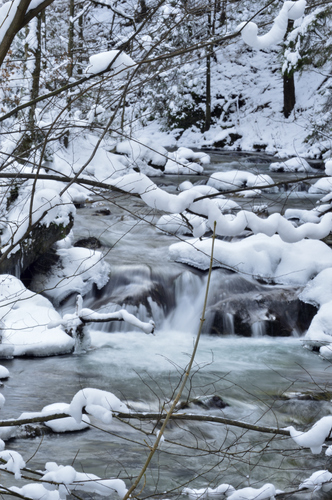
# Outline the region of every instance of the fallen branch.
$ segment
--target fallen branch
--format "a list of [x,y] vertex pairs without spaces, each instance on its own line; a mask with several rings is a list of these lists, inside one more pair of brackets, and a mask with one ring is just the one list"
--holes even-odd
[[[173,420],[195,421],[202,422],[229,425],[259,432],[286,436],[290,437],[290,432],[287,430],[278,428],[262,426],[248,423],[227,418],[209,415],[180,413],[173,413],[169,418]],[[30,424],[42,423],[63,418],[67,418],[72,416],[66,413],[58,413],[50,415],[42,415],[34,417],[21,419],[16,419],[0,421],[0,427],[25,425]],[[129,413],[114,413],[114,418],[125,419],[150,420],[166,420],[166,413],[149,413],[131,412]]]

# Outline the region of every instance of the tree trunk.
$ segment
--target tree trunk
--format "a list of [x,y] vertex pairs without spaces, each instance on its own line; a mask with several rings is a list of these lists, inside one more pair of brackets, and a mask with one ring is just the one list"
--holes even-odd
[[71,78],[73,74],[73,60],[74,38],[74,19],[73,21],[74,15],[74,0],[69,0],[69,18],[68,39],[68,60],[67,72],[68,78]]
[[204,131],[208,131],[210,129],[211,121],[211,55],[208,53],[206,57],[206,99],[205,120]]
[[[39,95],[40,82],[41,66],[41,35],[42,17],[41,13],[37,15],[36,26],[36,33],[37,45],[34,51],[34,68],[32,72],[32,83],[30,96],[31,100],[36,99]],[[33,104],[29,110],[29,127],[32,141],[34,140],[35,110],[37,104]]]
[[[283,113],[286,119],[288,118],[294,108],[296,100],[295,97],[295,92],[294,71],[292,70],[288,71],[286,70],[283,74]],[[287,31],[285,37],[286,37],[293,27],[294,21],[292,20],[288,20],[288,26]]]
[[295,89],[294,76],[293,72],[289,73],[285,72],[283,76],[283,96],[284,100],[283,113],[286,119],[288,118],[294,108],[296,100],[295,97]]

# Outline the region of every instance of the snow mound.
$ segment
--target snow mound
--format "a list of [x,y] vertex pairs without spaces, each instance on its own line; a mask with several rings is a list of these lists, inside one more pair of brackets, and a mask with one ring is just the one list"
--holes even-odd
[[299,157],[295,157],[288,160],[280,162],[275,162],[270,164],[269,170],[279,172],[316,172],[316,170],[310,166],[308,162],[303,158]]
[[[312,240],[304,240],[294,243],[285,243],[277,234],[271,237],[261,234],[257,234],[240,241],[230,242],[215,240],[214,267],[224,267],[280,284],[303,285],[307,283],[309,279],[315,276],[324,269],[332,266],[332,251],[324,242]],[[212,240],[208,239],[200,240],[194,239],[171,245],[169,251],[170,258],[175,261],[185,263],[197,268],[206,270],[209,268]],[[318,254],[320,259],[315,259]]]
[[22,282],[13,276],[9,275],[0,275],[0,295],[1,317],[0,319],[2,328],[1,336],[0,353],[0,357],[27,356],[48,356],[68,353],[72,351],[74,347],[74,340],[64,332],[62,328],[58,327],[48,329],[47,326],[50,321],[60,321],[61,317],[54,308],[48,299],[32,292],[26,289]]
[[141,172],[143,167],[150,166],[159,168],[163,170],[167,161],[168,154],[167,150],[163,147],[155,144],[151,141],[145,143],[141,143],[140,141],[129,140],[117,144],[116,151],[121,154],[125,154],[129,158],[133,165],[133,167],[138,167]]
[[208,180],[207,185],[213,187],[219,191],[224,191],[231,190],[239,188],[241,189],[246,188],[252,189],[258,186],[263,186],[268,188],[268,186],[274,184],[273,180],[269,175],[263,174],[256,175],[249,172],[238,170],[233,170],[225,172],[217,172],[212,174]]
[[77,293],[83,296],[90,291],[94,283],[100,289],[108,282],[110,269],[109,265],[106,263],[101,252],[79,247],[73,247],[69,248],[58,248],[57,253],[61,260],[52,267],[51,271],[46,276],[42,274],[35,276],[30,286],[37,292],[42,292],[57,305],[72,293]]

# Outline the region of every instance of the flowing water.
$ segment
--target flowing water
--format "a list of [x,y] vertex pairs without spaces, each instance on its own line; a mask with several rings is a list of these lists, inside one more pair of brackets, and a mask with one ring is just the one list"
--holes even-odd
[[[168,406],[175,394],[193,348],[204,301],[206,274],[168,260],[168,246],[178,238],[156,231],[154,225],[160,214],[136,200],[111,193],[78,210],[75,232],[75,240],[93,236],[99,239],[111,268],[111,279],[102,291],[95,290],[84,300],[84,305],[100,311],[111,311],[123,305],[143,320],[154,319],[157,326],[155,336],[147,335],[124,324],[114,324],[91,330],[92,347],[88,352],[76,355],[39,359],[18,359],[3,361],[12,375],[1,390],[7,400],[2,412],[3,418],[15,417],[24,411],[36,411],[53,402],[69,402],[77,391],[87,386],[112,391],[136,410],[155,411]],[[330,365],[302,346],[300,338],[313,313],[299,305],[296,289],[263,284],[221,269],[213,271],[207,317],[191,376],[181,401],[190,401],[188,412],[210,414],[275,427],[307,425],[330,412],[329,391]],[[294,488],[313,471],[326,468],[325,457],[298,451],[288,439],[271,440],[272,436],[218,424],[190,422],[172,423],[166,429],[165,439],[150,465],[141,497],[168,491],[166,498],[180,492],[184,486],[199,488],[229,482],[236,488],[250,485],[258,487],[270,481],[280,488]],[[28,465],[42,469],[45,462],[52,461],[106,477],[120,476],[129,485],[142,467],[158,428],[154,422],[143,424],[133,421],[132,427],[114,420],[111,425],[78,433],[13,440],[8,447],[22,452],[25,459],[32,457]],[[240,161],[242,168],[252,169],[253,163],[257,172],[268,173],[267,157],[215,155],[207,173],[217,169],[233,169]],[[241,201],[242,205],[255,203],[285,206],[291,197],[301,201],[301,207],[313,205],[318,197],[289,193],[283,196],[278,193],[265,195],[261,198]],[[155,181],[173,193],[183,177],[158,177]],[[211,403],[211,396],[219,396],[229,405],[222,409]],[[75,299],[69,298],[61,311],[73,310]],[[287,180],[290,174],[276,174],[276,179]],[[194,182],[204,178],[191,177]]]

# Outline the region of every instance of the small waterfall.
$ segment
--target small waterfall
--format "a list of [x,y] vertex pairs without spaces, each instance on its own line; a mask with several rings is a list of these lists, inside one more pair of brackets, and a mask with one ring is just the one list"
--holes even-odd
[[264,336],[266,333],[266,322],[264,321],[256,321],[258,322],[254,322],[251,326],[252,336],[256,338],[258,338]]
[[234,321],[234,316],[232,313],[226,312],[223,316],[223,330],[224,334],[229,335],[233,335],[235,334]]
[[174,288],[175,307],[168,317],[166,317],[162,327],[163,330],[170,329],[180,330],[186,332],[196,331],[197,329],[202,312],[204,302],[206,278],[189,271],[184,271],[175,281]]
[[[113,312],[123,308],[145,322],[154,320],[157,330],[166,332],[171,330],[187,333],[197,333],[203,306],[206,288],[207,274],[181,266],[169,269],[166,262],[163,267],[152,268],[145,264],[123,265],[116,266],[112,271],[109,283],[101,290],[96,290],[84,299],[84,306],[102,313]],[[307,328],[312,315],[304,315],[304,307],[300,302],[295,288],[264,285],[251,278],[244,277],[227,270],[217,269],[212,272],[206,317],[203,328],[204,333],[220,335],[239,335],[243,337],[282,336],[291,336],[295,330],[299,335]],[[135,328],[122,322],[113,322],[95,325],[93,329],[101,329],[106,332],[132,332]]]

